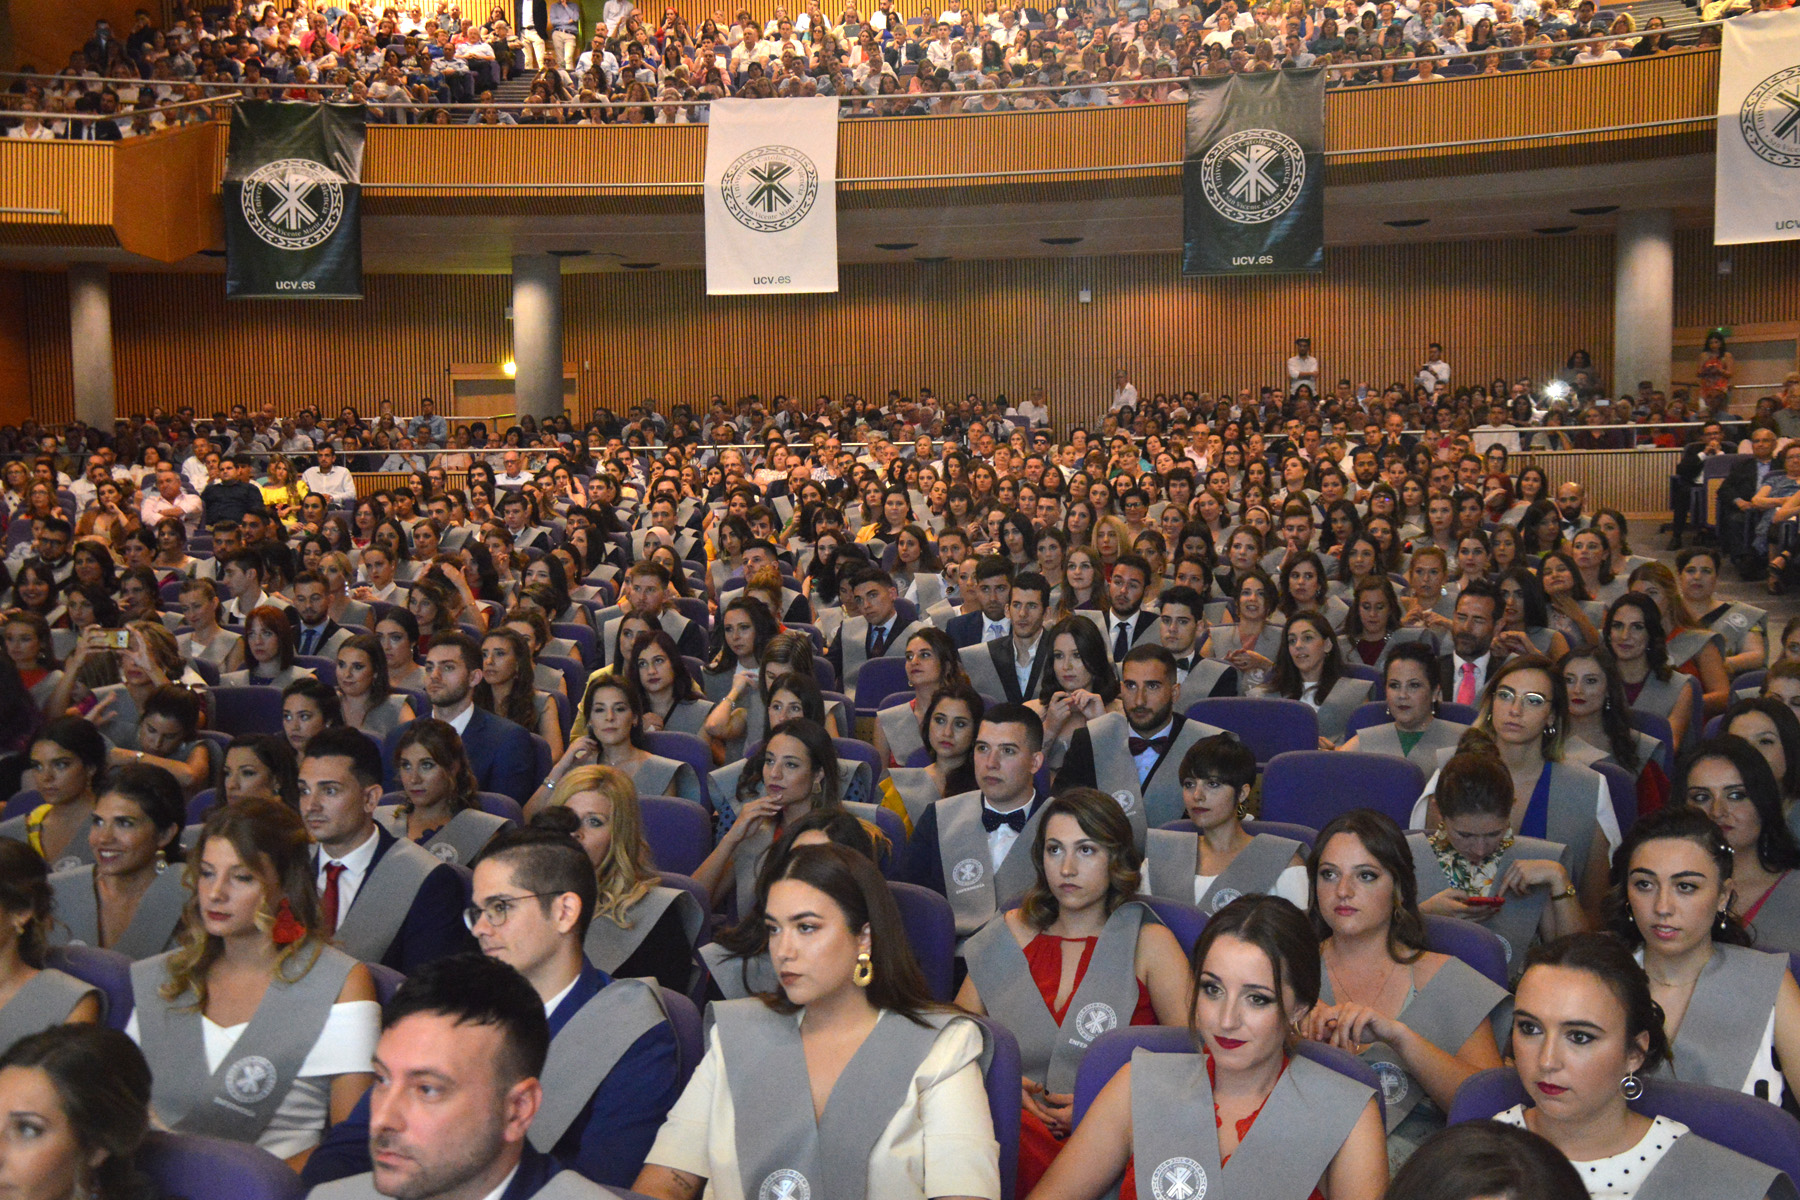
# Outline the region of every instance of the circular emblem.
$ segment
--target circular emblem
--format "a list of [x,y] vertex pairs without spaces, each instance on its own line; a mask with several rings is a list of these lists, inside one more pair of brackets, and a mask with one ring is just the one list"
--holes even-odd
[[1502,944],[1505,961],[1509,963],[1513,960],[1514,950],[1512,943],[1503,935],[1491,930]]
[[427,848],[434,855],[443,862],[455,864],[459,862],[459,853],[456,847],[445,842],[434,840]]
[[1298,142],[1281,131],[1266,129],[1245,130],[1222,139],[1208,151],[1201,161],[1202,189],[1210,204],[1224,217],[1240,224],[1261,224],[1276,218],[1289,209],[1299,196],[1306,178],[1305,154]]
[[1741,106],[1739,116],[1741,132],[1750,149],[1764,160],[1781,167],[1800,167],[1800,66],[1792,66],[1770,76],[1752,89]]
[[1403,1100],[1409,1090],[1409,1082],[1405,1071],[1393,1062],[1378,1061],[1369,1064],[1379,1078],[1384,1101],[1388,1105],[1395,1105]]
[[1113,797],[1125,813],[1130,814],[1136,806],[1137,798],[1130,790],[1122,788],[1112,793]]
[[721,176],[720,188],[726,208],[739,223],[756,232],[773,233],[793,227],[807,215],[817,198],[819,183],[817,168],[809,158],[791,147],[772,145],[751,150],[734,161]]
[[758,1200],[810,1200],[811,1188],[804,1175],[794,1169],[780,1169],[767,1176],[760,1186],[758,1192]]
[[1085,1040],[1090,1042],[1118,1026],[1117,1014],[1111,1006],[1103,1002],[1093,1002],[1084,1006],[1076,1016],[1076,1031]]
[[54,862],[50,868],[51,872],[56,872],[72,870],[83,865],[80,859],[73,855],[65,855]]
[[[1727,625],[1739,630],[1747,629],[1749,624],[1748,618],[1745,614],[1733,612],[1727,615],[1724,620]],[[1796,108],[1795,112],[1800,112],[1800,108]]]
[[335,232],[343,217],[345,195],[343,178],[322,164],[308,159],[290,158],[273,161],[252,172],[243,182],[240,200],[242,213],[251,230],[263,241],[278,250],[303,251],[324,242]]
[[226,1074],[224,1085],[229,1097],[244,1105],[256,1104],[268,1098],[273,1092],[277,1079],[275,1066],[268,1058],[258,1055],[250,1055],[233,1062]]
[[1199,1163],[1189,1157],[1174,1157],[1159,1164],[1151,1176],[1151,1190],[1154,1200],[1203,1200],[1207,1190],[1207,1175]]
[[1243,896],[1240,890],[1227,888],[1218,890],[1213,896],[1209,905],[1210,912],[1217,913],[1225,907]]
[[952,870],[952,880],[958,887],[969,887],[979,883],[984,876],[986,867],[976,858],[966,858],[956,863]]

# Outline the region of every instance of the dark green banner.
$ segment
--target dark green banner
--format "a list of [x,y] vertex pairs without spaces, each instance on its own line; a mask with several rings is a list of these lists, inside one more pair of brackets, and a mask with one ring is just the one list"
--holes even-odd
[[1320,272],[1323,265],[1324,71],[1308,69],[1204,77],[1190,81],[1184,184],[1184,274],[1209,276]]
[[227,296],[233,298],[362,299],[360,203],[360,176],[366,120],[365,106],[246,101],[234,106],[223,197],[227,248]]

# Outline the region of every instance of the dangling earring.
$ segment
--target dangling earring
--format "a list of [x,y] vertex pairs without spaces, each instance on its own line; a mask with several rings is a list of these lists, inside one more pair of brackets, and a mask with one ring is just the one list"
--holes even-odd
[[158,849],[155,854],[154,861],[154,868],[157,874],[163,874],[167,869],[169,864],[164,850]]
[[1557,733],[1557,727],[1553,722],[1545,728],[1545,736],[1554,738]]
[[852,983],[859,987],[864,988],[869,987],[874,975],[871,956],[866,951],[859,954],[852,975]]
[[1637,1100],[1642,1096],[1644,1089],[1642,1081],[1632,1072],[1622,1079],[1619,1086],[1621,1094],[1628,1102]]
[[1720,910],[1716,919],[1715,926],[1717,934],[1723,935],[1729,932],[1730,924],[1728,913],[1724,910]]

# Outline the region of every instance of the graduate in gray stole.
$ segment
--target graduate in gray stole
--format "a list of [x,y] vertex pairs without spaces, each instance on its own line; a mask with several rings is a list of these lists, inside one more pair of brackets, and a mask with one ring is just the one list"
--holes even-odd
[[925,748],[925,742],[920,729],[922,714],[915,706],[915,702],[909,701],[896,704],[878,711],[877,723],[886,742],[891,760],[903,766],[914,752]]
[[1354,735],[1356,751],[1402,758],[1412,761],[1428,772],[1436,770],[1440,752],[1454,750],[1462,735],[1470,727],[1434,716],[1421,732],[1410,751],[1404,749],[1399,725],[1390,722],[1364,727]]
[[1790,963],[1786,956],[1718,942],[1699,977],[1671,1045],[1673,1077],[1683,1080],[1742,1092],[1753,1068],[1759,1065],[1756,1061]]
[[77,1006],[92,994],[100,1003],[99,1018],[104,1018],[104,998],[91,985],[52,967],[36,971],[0,1010],[0,1047],[8,1047],[20,1039],[67,1022]]
[[1152,896],[1198,906],[1203,913],[1213,914],[1243,895],[1273,894],[1280,875],[1292,865],[1296,853],[1305,856],[1306,848],[1298,841],[1270,834],[1257,834],[1212,881],[1203,894],[1196,896],[1200,833],[1182,830],[1150,829],[1147,836],[1146,855]]
[[[1129,744],[1135,733],[1124,713],[1105,713],[1088,721],[1084,731],[1092,752],[1093,786],[1114,796],[1131,820],[1134,838],[1140,848],[1144,847],[1147,829],[1179,819],[1185,813],[1178,767],[1189,748],[1202,739],[1222,733],[1222,729],[1191,718],[1180,719],[1165,749],[1144,780]],[[1058,785],[1085,782],[1071,772],[1072,760],[1065,758],[1063,771],[1057,776]]]
[[[1510,893],[1504,896],[1505,903],[1478,923],[1501,939],[1512,978],[1516,979],[1524,968],[1525,952],[1539,939],[1546,908],[1554,899],[1544,888],[1533,888],[1522,896]],[[1431,835],[1414,830],[1406,835],[1417,881],[1418,897],[1421,902],[1455,886],[1446,873]],[[1547,859],[1561,863],[1573,878],[1566,846],[1540,839],[1516,836],[1491,869],[1496,885],[1515,861]]]
[[[470,866],[493,838],[513,823],[509,820],[476,808],[463,808],[420,844],[440,861]],[[376,810],[375,819],[397,838],[408,839],[409,817],[405,805],[383,805]]]
[[[180,866],[173,865],[157,874],[135,910],[130,923],[109,948],[136,961],[159,954],[173,946],[189,895]],[[91,865],[53,874],[50,878],[57,917],[49,939],[52,945],[76,944],[100,947],[99,907]]]
[[1195,1200],[1215,1194],[1233,1200],[1298,1200],[1313,1193],[1365,1111],[1374,1091],[1369,1086],[1300,1055],[1290,1058],[1247,1135],[1222,1166],[1214,1104],[1205,1058],[1198,1054],[1166,1054],[1137,1049],[1131,1059],[1132,1152],[1136,1194],[1117,1200]]
[[936,823],[936,849],[941,863],[943,890],[955,915],[958,938],[967,938],[995,917],[1001,904],[1021,895],[1035,880],[1037,871],[1032,861],[1032,850],[1043,815],[1043,806],[1037,803],[1021,832],[997,869],[992,864],[988,838],[982,823],[983,797],[978,789],[933,804],[929,817]]

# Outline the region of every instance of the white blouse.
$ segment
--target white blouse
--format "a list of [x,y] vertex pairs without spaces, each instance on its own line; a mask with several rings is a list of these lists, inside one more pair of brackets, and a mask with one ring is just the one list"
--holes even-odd
[[[329,1121],[330,1087],[333,1076],[369,1072],[380,1030],[381,1008],[374,1000],[334,1003],[325,1025],[302,1065],[299,1074],[255,1144],[283,1160],[318,1145]],[[202,1016],[203,1039],[207,1073],[211,1074],[228,1055],[248,1026],[248,1022],[227,1027]],[[135,1042],[141,1040],[135,1011],[125,1031]],[[157,1126],[167,1128],[159,1116]]]
[[[979,1029],[967,1020],[947,1025],[913,1076],[908,1098],[895,1113],[871,1152],[867,1200],[925,1200],[930,1197],[963,1196],[999,1200],[998,1150],[979,1061],[983,1041]],[[708,1051],[659,1133],[646,1162],[708,1179],[710,1200],[745,1200],[736,1152],[734,1104],[716,1028],[708,1033]],[[900,1016],[883,1012],[878,1020],[905,1020]],[[796,1103],[809,1104],[810,1097],[793,1097]]]
[[[1591,1200],[1632,1200],[1647,1177],[1678,1139],[1689,1132],[1688,1126],[1658,1114],[1642,1139],[1634,1146],[1619,1154],[1601,1159],[1573,1163],[1581,1177]],[[1523,1105],[1518,1105],[1496,1116],[1496,1121],[1527,1129]]]
[[[1304,912],[1308,904],[1309,884],[1306,868],[1302,865],[1291,865],[1281,870],[1271,894],[1288,900]],[[1194,882],[1194,902],[1198,905],[1208,889],[1213,885],[1217,876],[1196,876]]]

